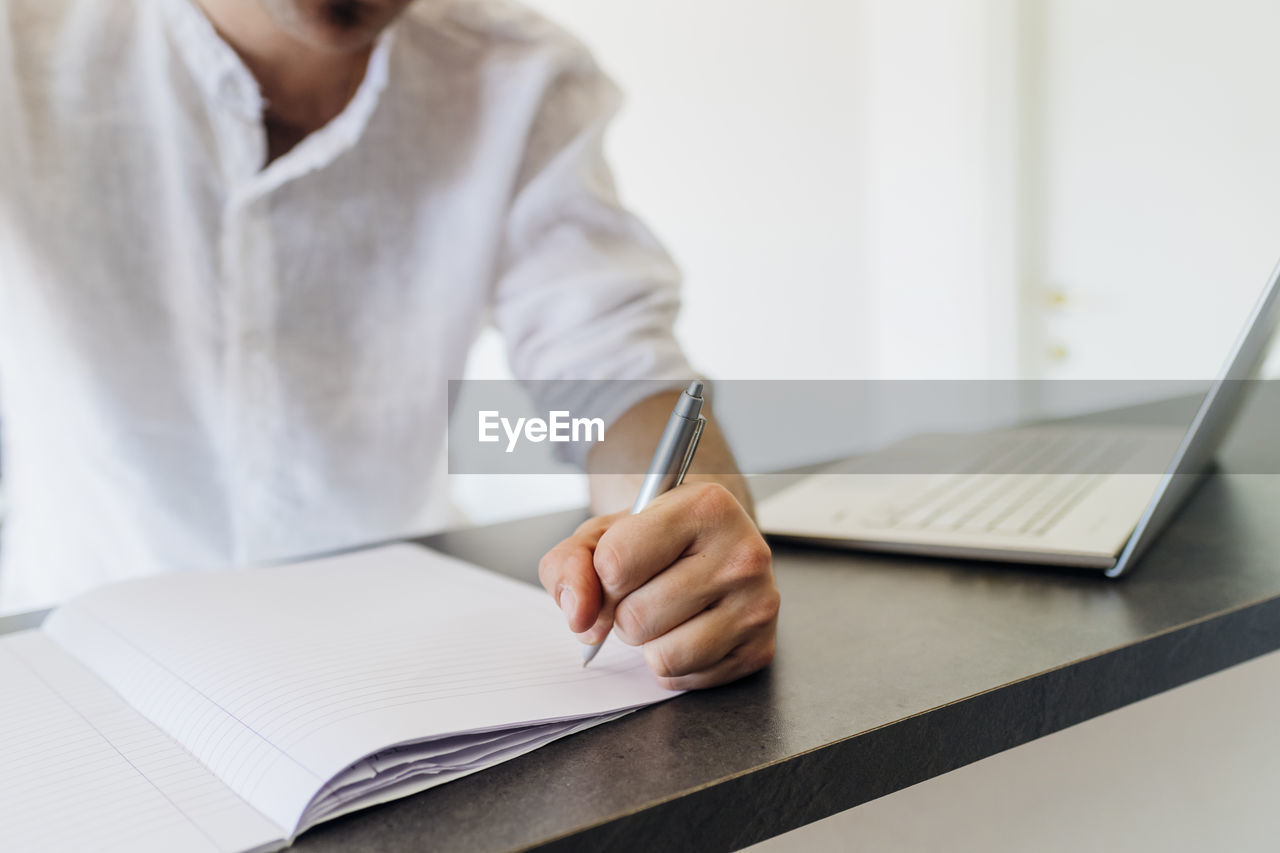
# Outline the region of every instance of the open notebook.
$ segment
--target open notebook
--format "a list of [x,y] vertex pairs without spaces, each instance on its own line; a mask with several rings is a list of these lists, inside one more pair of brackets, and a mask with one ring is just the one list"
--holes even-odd
[[0,638],[0,837],[10,850],[242,851],[279,849],[317,822],[447,782],[672,695],[655,684],[637,650],[610,642],[588,670],[555,605],[539,590],[419,547],[398,545],[276,568],[176,574],[104,587],[74,599],[50,615],[41,629]]

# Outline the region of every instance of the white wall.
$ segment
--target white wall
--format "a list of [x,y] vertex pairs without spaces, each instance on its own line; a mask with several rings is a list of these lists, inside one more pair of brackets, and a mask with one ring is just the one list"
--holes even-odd
[[[1275,35],[1280,29],[1280,6],[1269,0],[1036,0],[1043,12],[1025,35],[1036,46],[1039,122],[1041,128],[1036,181],[1044,238],[1035,282],[1043,325],[1039,343],[1045,375],[1052,377],[1202,378],[1214,374],[1280,254],[1280,159],[1275,154],[1280,132]],[[1061,292],[1066,304],[1052,309],[1047,296]]]
[[[870,308],[864,318],[870,358],[861,373],[874,378],[1011,378],[1019,375],[1017,340],[1018,287],[1014,241],[1018,238],[1013,179],[1017,166],[1015,6],[1001,0],[868,0],[863,5],[863,60],[846,84],[865,91],[866,184],[868,275],[864,281]],[[815,11],[829,4],[811,3]]]
[[[1280,251],[1280,160],[1273,153],[1280,126],[1271,91],[1277,76],[1270,40],[1280,26],[1280,6],[1263,0],[793,0],[606,3],[599,0],[534,0],[533,5],[583,37],[630,98],[610,138],[610,152],[624,197],[667,243],[688,277],[679,334],[698,368],[720,378],[1201,378],[1215,372]],[[526,478],[454,482],[463,509],[483,520],[583,502],[584,485],[567,476],[543,484]],[[476,349],[470,376],[506,376],[501,342],[489,334]],[[775,449],[745,445],[745,465],[758,470],[848,449],[832,444],[794,460]],[[732,399],[721,406],[731,428]]]
[[[598,0],[539,0],[534,5],[584,38],[627,94],[629,103],[612,130],[610,152],[625,200],[660,234],[684,269],[688,282],[680,334],[695,364],[716,376],[741,378],[836,377],[858,375],[865,361],[865,261],[863,119],[859,105],[860,3],[649,0],[643,3],[603,3]],[[779,321],[790,333],[779,337]]]
[[[678,331],[698,367],[722,378],[837,378],[889,376],[986,376],[1009,369],[1013,325],[1007,281],[993,286],[1008,252],[991,233],[1006,226],[1004,175],[1010,106],[990,94],[1009,62],[1006,5],[984,0],[772,0],[654,0],[630,5],[584,0],[534,0],[533,5],[581,36],[628,94],[628,105],[611,132],[610,153],[624,197],[665,241],[687,274],[686,307]],[[484,350],[487,370],[499,359],[491,341]]]
[[[987,105],[989,25],[985,0],[848,0],[739,0],[659,1],[625,4],[583,0],[537,0],[532,4],[582,37],[627,93],[629,102],[610,136],[610,153],[623,196],[666,243],[686,273],[685,308],[677,331],[696,366],[714,377],[759,379],[984,376],[1008,366],[1012,350],[1010,280],[1000,280],[993,298],[986,184],[997,147],[990,126],[998,108]],[[575,503],[585,493],[569,479],[540,484],[525,478],[455,478],[454,495],[466,512],[485,519]],[[490,333],[475,350],[470,376],[505,377],[501,343]],[[820,449],[806,448],[803,461],[772,449],[748,447],[745,464],[756,469],[810,461]],[[720,408],[731,428],[733,400],[723,398]]]

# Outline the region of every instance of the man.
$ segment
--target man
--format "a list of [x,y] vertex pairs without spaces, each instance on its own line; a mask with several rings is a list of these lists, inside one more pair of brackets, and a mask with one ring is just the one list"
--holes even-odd
[[[691,373],[670,332],[677,304],[674,271],[648,233],[618,205],[601,153],[601,135],[618,99],[580,45],[526,10],[487,0],[0,0],[0,384],[9,506],[0,571],[0,606],[17,609],[52,603],[93,584],[139,574],[276,560],[420,530],[445,424],[447,378],[460,375],[470,342],[489,317],[506,334],[513,370],[524,379],[687,379]],[[752,522],[748,492],[733,463],[714,425],[704,435],[691,480],[635,516],[613,512],[629,503],[639,479],[602,473],[643,470],[675,396],[612,400],[619,415],[587,462],[596,516],[542,559],[540,577],[582,642],[596,642],[608,633],[642,647],[655,676],[672,689],[720,684],[761,668],[772,658],[778,601],[767,548]]]

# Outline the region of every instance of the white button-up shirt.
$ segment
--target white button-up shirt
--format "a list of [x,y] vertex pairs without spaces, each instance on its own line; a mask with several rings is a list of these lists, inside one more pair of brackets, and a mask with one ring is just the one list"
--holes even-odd
[[0,609],[17,610],[53,603],[97,583],[156,572],[268,561],[417,532],[429,524],[440,470],[449,378],[458,378],[474,336],[490,320],[505,334],[515,375],[537,378],[687,378],[689,369],[671,333],[677,306],[676,272],[650,234],[619,206],[601,152],[601,133],[619,103],[616,91],[577,43],[530,12],[490,0],[417,2],[379,41],[360,89],[340,116],[268,166],[259,90],[249,72],[190,0],[3,0],[0,4],[0,421],[8,511],[0,547]]

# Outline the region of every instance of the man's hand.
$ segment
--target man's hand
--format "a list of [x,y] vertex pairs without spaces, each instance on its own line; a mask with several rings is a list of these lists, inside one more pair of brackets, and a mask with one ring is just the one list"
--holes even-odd
[[671,689],[695,689],[723,684],[761,669],[773,659],[779,602],[769,549],[746,510],[728,489],[716,483],[688,483],[656,498],[639,514],[618,513],[591,518],[544,556],[539,566],[540,580],[562,609],[571,630],[585,643],[599,643],[612,628],[612,637],[629,645],[643,647],[644,658],[662,686]]

